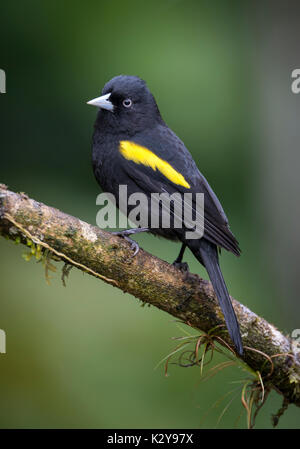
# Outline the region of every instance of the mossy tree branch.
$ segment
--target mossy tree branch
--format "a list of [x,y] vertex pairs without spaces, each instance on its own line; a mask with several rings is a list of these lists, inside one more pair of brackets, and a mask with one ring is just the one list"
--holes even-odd
[[[129,244],[122,239],[53,208],[29,198],[23,194],[18,194],[8,190],[4,185],[0,185],[0,234],[5,237],[25,243],[29,238],[37,245],[49,250],[64,261],[109,283],[170,314],[191,326],[206,332],[217,326],[224,325],[223,317],[210,282],[206,281],[195,275],[186,276],[171,265],[142,250],[134,258]],[[233,298],[233,305],[239,321],[245,349],[244,362],[255,371],[259,371],[268,387],[273,388],[283,395],[285,401],[300,406],[300,354],[297,344],[281,333],[271,324],[251,311]],[[222,332],[222,338],[227,345],[232,345],[227,332]]]

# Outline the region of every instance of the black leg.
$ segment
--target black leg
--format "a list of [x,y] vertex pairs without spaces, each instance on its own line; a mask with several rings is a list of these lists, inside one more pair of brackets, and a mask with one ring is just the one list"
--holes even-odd
[[178,269],[183,272],[188,272],[189,270],[188,264],[184,262],[182,262],[183,256],[186,248],[186,244],[184,243],[183,243],[180,250],[179,254],[175,261],[174,261],[172,265],[173,265]]
[[174,264],[177,263],[181,263],[183,258],[184,253],[186,248],[186,244],[184,242],[182,245],[178,256],[174,262]]
[[119,236],[123,238],[131,244],[131,247],[134,252],[133,256],[135,256],[139,251],[139,244],[129,237],[129,235],[133,235],[137,233],[143,232],[147,232],[150,230],[147,228],[135,228],[133,229],[128,229],[128,230],[112,232],[113,235],[115,235]]

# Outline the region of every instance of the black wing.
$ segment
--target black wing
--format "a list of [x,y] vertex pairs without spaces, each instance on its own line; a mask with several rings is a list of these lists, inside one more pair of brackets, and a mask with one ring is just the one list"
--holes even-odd
[[132,141],[149,149],[159,157],[167,162],[177,171],[183,175],[185,179],[190,185],[189,189],[173,183],[158,170],[154,170],[150,167],[127,160],[120,154],[121,166],[131,180],[137,187],[137,191],[141,190],[148,195],[152,192],[167,192],[170,194],[177,192],[183,193],[187,192],[204,194],[204,237],[211,242],[237,255],[241,255],[237,240],[229,229],[228,220],[222,207],[218,199],[205,178],[198,169],[191,155],[182,142],[168,127],[161,126],[157,128],[155,135],[155,141],[153,141],[153,129],[150,136],[143,132],[143,136],[136,136]]

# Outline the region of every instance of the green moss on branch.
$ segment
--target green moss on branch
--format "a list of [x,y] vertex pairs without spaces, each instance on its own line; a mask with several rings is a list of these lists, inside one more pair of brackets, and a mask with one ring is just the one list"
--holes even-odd
[[[133,295],[146,303],[153,305],[193,327],[207,332],[216,327],[224,328],[224,321],[211,284],[196,275],[190,275],[187,280],[182,273],[166,262],[142,250],[133,258],[129,243],[122,239],[51,207],[29,198],[25,195],[15,193],[0,184],[0,235],[26,245],[30,240],[36,249],[48,250],[69,265],[74,266],[120,289]],[[267,384],[283,395],[286,401],[300,406],[300,360],[299,349],[295,343],[281,333],[271,324],[251,311],[233,298],[233,304],[240,324],[245,350],[244,360],[254,372],[259,371]],[[226,331],[222,331],[222,338],[227,345],[231,345],[231,341]],[[184,303],[185,307],[179,307]]]

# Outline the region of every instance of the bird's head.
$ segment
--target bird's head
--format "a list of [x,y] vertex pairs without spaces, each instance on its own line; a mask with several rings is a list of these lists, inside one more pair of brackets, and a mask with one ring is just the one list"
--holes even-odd
[[127,76],[121,75],[113,78],[105,85],[102,91],[102,95],[88,102],[88,104],[98,107],[99,111],[96,123],[96,126],[102,127],[105,123],[110,129],[110,131],[115,130],[116,132],[125,131],[133,134],[143,129],[155,126],[156,123],[162,120],[155,100],[144,81],[138,77],[134,76]]

